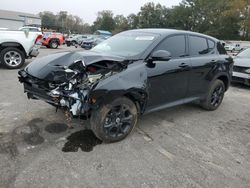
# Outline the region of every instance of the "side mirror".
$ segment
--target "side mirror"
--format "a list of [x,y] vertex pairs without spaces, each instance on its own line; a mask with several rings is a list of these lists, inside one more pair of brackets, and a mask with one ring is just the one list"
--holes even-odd
[[171,53],[169,51],[163,50],[158,50],[154,52],[151,54],[151,60],[154,61],[169,61],[171,58]]

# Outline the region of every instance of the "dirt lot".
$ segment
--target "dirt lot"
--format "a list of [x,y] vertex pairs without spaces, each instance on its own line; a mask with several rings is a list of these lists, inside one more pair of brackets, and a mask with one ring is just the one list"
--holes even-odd
[[[89,121],[73,120],[74,129],[67,129],[64,113],[56,112],[54,108],[40,101],[28,100],[23,91],[22,85],[17,81],[17,70],[8,70],[0,68],[1,79],[0,86],[0,187],[94,187],[132,187],[141,187],[145,188],[158,187],[216,187],[220,188],[225,187],[250,187],[250,88],[242,86],[232,86],[226,94],[223,104],[217,111],[211,112],[204,111],[196,105],[185,105],[157,112],[141,117],[135,131],[125,140],[119,143],[111,144],[102,144],[88,131],[84,131],[85,127],[89,125]],[[40,56],[67,50],[82,50],[80,49],[62,47],[57,50],[41,49]]]

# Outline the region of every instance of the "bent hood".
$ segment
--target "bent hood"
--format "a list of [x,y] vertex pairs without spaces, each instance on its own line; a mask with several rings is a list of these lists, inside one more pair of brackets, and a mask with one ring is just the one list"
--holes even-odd
[[235,61],[234,65],[237,66],[245,67],[250,68],[250,58],[237,57],[235,58],[234,59],[234,63]]
[[35,60],[26,67],[25,70],[28,74],[39,79],[46,80],[53,80],[53,78],[51,78],[51,73],[54,72],[62,70],[62,67],[67,67],[71,65],[76,61],[79,60],[83,60],[86,66],[100,61],[114,61],[121,62],[125,60],[123,57],[106,54],[96,52],[92,51],[82,51],[80,52],[66,52],[58,53],[40,58]]

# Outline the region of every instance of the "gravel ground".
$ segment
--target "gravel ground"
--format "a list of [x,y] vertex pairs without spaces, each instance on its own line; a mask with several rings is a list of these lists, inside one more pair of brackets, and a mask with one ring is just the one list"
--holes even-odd
[[[0,187],[16,187],[20,188],[39,187],[110,187],[132,187],[150,188],[155,187],[216,187],[221,188],[238,187],[250,188],[250,88],[238,85],[232,86],[226,94],[223,104],[217,111],[209,112],[203,110],[196,105],[190,104],[164,110],[143,116],[139,120],[137,128],[128,138],[121,142],[113,144],[103,144],[88,131],[84,130],[90,122],[76,119],[72,122],[74,129],[68,129],[66,125],[66,118],[61,111],[56,112],[54,108],[40,101],[28,100],[23,91],[22,85],[17,80],[17,70],[8,70],[0,68],[1,79],[0,86]],[[39,57],[52,53],[70,50],[82,50],[72,47],[61,47],[56,50],[41,48]],[[32,61],[27,59],[27,63]]]

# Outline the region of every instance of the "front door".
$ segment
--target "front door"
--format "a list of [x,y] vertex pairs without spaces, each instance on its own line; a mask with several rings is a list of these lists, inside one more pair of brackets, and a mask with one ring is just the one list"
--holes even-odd
[[156,61],[152,63],[156,66],[151,67],[147,67],[148,77],[149,98],[147,107],[150,109],[176,102],[180,101],[181,99],[185,98],[187,91],[189,80],[189,76],[191,68],[190,64],[190,60],[187,56],[186,39],[185,35],[174,35],[174,36],[167,37],[164,41],[163,40],[160,44],[154,51],[161,50],[166,50],[170,52],[172,57],[170,61]]

